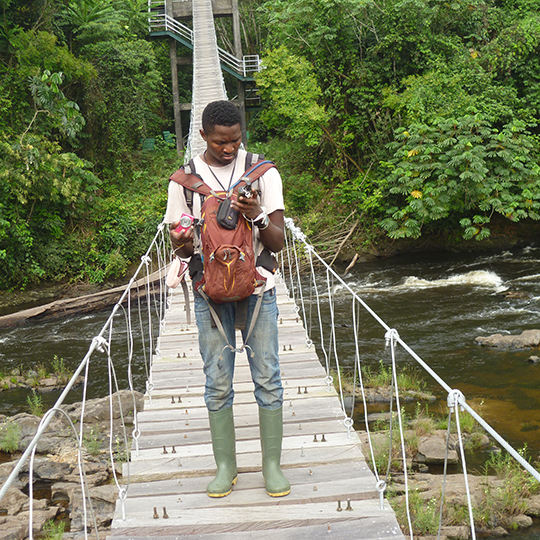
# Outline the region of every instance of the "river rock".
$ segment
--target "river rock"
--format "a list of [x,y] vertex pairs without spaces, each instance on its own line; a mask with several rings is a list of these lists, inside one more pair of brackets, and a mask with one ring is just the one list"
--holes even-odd
[[450,540],[467,540],[470,536],[470,528],[467,526],[442,526],[441,529],[441,534],[443,534]]
[[[421,463],[430,464],[440,464],[444,463],[446,455],[446,432],[441,432],[439,431],[434,434],[422,436],[419,441],[418,450],[416,460]],[[452,447],[448,451],[448,464],[454,464],[458,462],[458,456],[456,451]]]
[[[35,478],[45,481],[60,481],[64,479],[72,473],[75,467],[75,464],[62,463],[56,462],[44,457],[34,459],[33,474]],[[27,471],[29,469],[25,467]]]
[[10,487],[0,502],[0,509],[7,512],[8,515],[14,515],[21,511],[24,505],[28,500],[28,496],[24,494],[21,490],[13,487]]
[[506,335],[496,334],[486,337],[476,337],[475,342],[483,346],[510,349],[515,349],[534,348],[540,346],[540,330],[534,329],[536,330],[527,330],[518,335]]
[[476,532],[477,534],[482,536],[483,537],[487,536],[494,537],[501,537],[509,535],[508,531],[501,526],[497,526],[496,528],[490,529],[479,527],[476,528]]
[[28,530],[28,524],[22,522],[17,519],[7,519],[3,522],[1,522],[0,533],[0,540],[23,540],[27,536]]
[[531,356],[526,360],[529,362],[536,364],[540,362],[540,357],[538,356]]
[[[112,521],[118,496],[118,488],[111,484],[90,488],[90,495],[96,521],[98,528],[109,527]],[[72,507],[71,516],[71,531],[79,531],[84,530],[83,521],[84,521],[82,499],[82,493],[80,489],[77,491],[73,492],[71,503]],[[92,526],[93,524],[90,513],[87,513],[87,526]]]
[[[118,419],[121,417],[119,400],[120,401],[124,418],[127,417],[133,417],[134,409],[134,399],[137,410],[142,410],[144,401],[144,394],[136,391],[132,392],[129,390],[121,390],[113,395],[113,418]],[[84,421],[87,423],[109,420],[110,416],[110,403],[108,395],[107,397],[87,400],[84,407]],[[80,421],[82,407],[82,403],[78,402],[70,405],[63,405],[62,408],[68,415],[72,421]]]
[[530,516],[536,517],[540,517],[540,494],[536,494],[531,496],[527,501],[527,507],[526,514]]
[[510,528],[525,528],[530,527],[533,523],[532,518],[526,515],[520,514],[521,515],[512,516],[505,521],[506,525]]
[[[376,388],[364,388],[366,402],[371,403],[385,403],[390,402],[391,399],[395,399],[395,392],[391,391],[390,387],[380,387]],[[400,393],[400,397],[401,401],[410,403],[411,402],[421,401],[426,402],[436,402],[436,396],[423,392],[419,392],[412,390],[407,390]],[[362,399],[362,392],[361,388],[356,388],[355,393],[357,399]]]
[[[40,439],[37,446],[37,452],[42,453],[53,452],[58,448],[60,443],[67,438],[70,434],[63,424],[57,419],[53,419],[45,432]],[[41,418],[37,416],[25,413],[19,413],[9,419],[9,422],[17,424],[19,427],[20,440],[19,441],[19,450],[25,450],[33,439],[41,422]]]

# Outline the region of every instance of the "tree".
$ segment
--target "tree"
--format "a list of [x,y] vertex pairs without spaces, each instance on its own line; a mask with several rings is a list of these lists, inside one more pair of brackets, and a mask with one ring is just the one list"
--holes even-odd
[[303,58],[290,54],[285,46],[266,53],[263,60],[264,69],[256,75],[256,82],[260,90],[262,99],[267,104],[261,115],[262,120],[268,128],[291,139],[302,139],[308,147],[320,143],[323,128],[327,120],[327,116],[323,108],[317,103],[321,93],[314,75],[313,69]]
[[401,128],[396,133],[397,141],[389,145],[395,154],[387,165],[390,171],[387,183],[387,192],[390,204],[386,211],[389,216],[380,223],[392,238],[419,237],[424,225],[450,217],[458,218],[464,230],[464,238],[482,240],[490,235],[489,224],[494,213],[498,213],[513,221],[529,218],[536,220],[540,219],[540,170],[536,140],[523,121],[513,120],[498,130],[479,113],[456,118],[438,118],[427,124],[412,124],[407,129]]

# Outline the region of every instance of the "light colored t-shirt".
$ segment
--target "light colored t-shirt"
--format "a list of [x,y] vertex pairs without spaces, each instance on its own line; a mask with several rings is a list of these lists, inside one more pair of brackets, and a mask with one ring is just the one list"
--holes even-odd
[[[195,170],[209,187],[218,191],[226,190],[236,182],[245,171],[246,150],[239,149],[235,162],[223,167],[211,167],[204,162],[200,155],[194,158]],[[261,193],[260,200],[260,205],[265,207],[268,215],[277,210],[284,210],[284,207],[281,176],[276,168],[271,168],[258,179],[258,189]],[[173,181],[169,181],[167,208],[164,219],[164,223],[172,223],[179,220],[183,213],[190,213],[200,219],[201,211],[201,197],[194,192],[193,201],[193,213],[188,207],[185,197],[183,186]],[[275,284],[274,274],[261,267],[256,268],[261,275],[267,279],[265,290],[271,289]],[[254,226],[255,234],[255,254],[260,254],[264,247],[260,241],[258,229]]]

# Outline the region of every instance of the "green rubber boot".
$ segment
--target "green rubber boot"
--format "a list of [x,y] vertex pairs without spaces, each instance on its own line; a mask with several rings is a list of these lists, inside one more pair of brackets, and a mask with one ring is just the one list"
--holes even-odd
[[232,406],[217,412],[208,411],[209,416],[211,436],[214,456],[217,467],[216,477],[207,485],[207,494],[211,497],[224,497],[231,493],[232,487],[237,481],[237,470],[235,446],[235,441],[234,420]]
[[260,434],[261,438],[262,458],[262,471],[266,489],[268,494],[273,497],[280,497],[290,494],[290,484],[281,471],[280,462],[282,446],[283,430],[283,423],[282,408],[271,410],[259,407]]

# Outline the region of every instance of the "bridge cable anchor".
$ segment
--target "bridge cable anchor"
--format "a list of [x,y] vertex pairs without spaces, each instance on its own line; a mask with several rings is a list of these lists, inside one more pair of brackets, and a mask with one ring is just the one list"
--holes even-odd
[[462,412],[465,410],[462,404],[466,401],[465,397],[461,391],[457,389],[453,389],[448,395],[447,400],[447,405],[449,409],[453,412],[455,412],[457,406],[459,406]]
[[379,480],[376,484],[376,489],[379,493],[380,503],[380,509],[384,509],[384,493],[386,489],[387,485],[385,480]]

